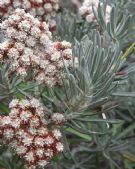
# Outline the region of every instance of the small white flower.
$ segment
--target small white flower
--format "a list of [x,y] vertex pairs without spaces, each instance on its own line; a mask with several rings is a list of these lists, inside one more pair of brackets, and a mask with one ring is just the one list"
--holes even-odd
[[53,133],[54,137],[58,140],[59,139],[63,136],[62,135],[60,131],[61,130],[55,129],[54,128]]
[[40,42],[44,45],[46,46],[48,43],[51,43],[51,41],[49,37],[45,34],[42,34],[40,38]]
[[0,25],[0,28],[3,30],[8,28],[10,25],[8,21],[9,20],[7,20],[3,21]]
[[29,134],[36,135],[37,133],[37,129],[30,127],[28,131],[29,132],[31,133]]
[[11,27],[9,27],[6,29],[6,33],[9,38],[17,36],[16,35],[17,31],[13,28]]
[[29,0],[23,0],[23,4],[21,4],[24,10],[25,9],[31,9],[31,2],[30,4]]
[[[45,29],[43,30],[50,32],[50,36],[49,36],[51,39],[51,35],[52,35],[50,31],[49,31],[49,27],[47,23],[43,21],[42,24],[42,29]],[[48,35],[48,34],[47,33],[47,35]]]
[[21,112],[20,117],[22,121],[26,122],[30,119],[32,115],[31,112],[27,111],[26,112],[25,110]]
[[47,145],[50,145],[54,143],[54,141],[53,137],[49,136],[48,136],[44,139],[44,143]]
[[56,145],[56,148],[58,152],[63,152],[64,148],[63,144],[60,142],[59,141]]
[[54,113],[52,116],[52,121],[57,123],[58,124],[59,124],[65,121],[65,118],[63,114],[58,113]]
[[10,20],[11,20],[15,23],[21,21],[21,17],[15,14],[14,14],[10,16]]
[[14,59],[15,57],[18,58],[19,57],[19,53],[17,49],[15,48],[10,48],[10,49],[7,54],[8,55],[10,59]]
[[10,2],[10,0],[1,0],[0,3],[0,5],[8,5]]
[[15,150],[18,155],[22,155],[26,153],[27,149],[26,147],[22,145],[18,145]]
[[22,105],[22,107],[29,107],[30,106],[30,102],[28,100],[24,99],[20,101],[20,105]]
[[21,6],[21,2],[19,1],[13,1],[13,7],[16,8],[20,7]]
[[43,3],[43,0],[35,0],[36,3]]
[[33,97],[30,101],[31,106],[36,108],[40,107],[40,102],[36,99],[34,98]]
[[44,139],[40,137],[36,137],[34,141],[34,142],[36,146],[40,146],[43,147],[44,145]]
[[40,121],[38,117],[34,116],[36,117],[32,117],[30,120],[30,126],[33,127],[38,127],[40,125]]
[[31,58],[31,61],[38,65],[40,61],[40,59],[37,55],[33,55]]
[[49,20],[49,25],[51,28],[55,28],[56,26],[56,21],[54,20]]
[[94,18],[94,17],[90,14],[86,16],[86,21],[88,22],[92,22]]
[[11,119],[10,117],[6,116],[4,116],[2,120],[2,124],[3,126],[6,125],[11,125],[12,124]]
[[45,13],[45,11],[43,7],[40,7],[36,9],[36,14],[40,16],[43,16]]
[[23,142],[25,146],[30,146],[31,145],[33,141],[33,137],[32,137],[28,135],[24,136],[24,137],[22,141]]
[[30,37],[27,38],[26,43],[28,46],[29,47],[34,47],[36,44],[36,39],[30,36]]
[[58,1],[57,3],[53,5],[53,7],[56,11],[60,8],[59,7]]
[[35,19],[31,14],[27,13],[25,13],[24,18],[32,23],[33,23],[34,19]]
[[19,112],[18,113],[18,109],[14,108],[12,108],[9,114],[10,117],[13,118],[17,117],[17,116]]
[[71,48],[71,43],[66,41],[62,41],[61,43],[63,47],[64,46],[66,48]]
[[51,149],[47,149],[46,151],[45,149],[45,155],[50,158],[54,157],[53,156],[53,151]]
[[40,119],[43,125],[47,125],[47,120],[43,117]]
[[35,77],[36,81],[40,83],[41,82],[45,81],[45,74],[41,72],[42,73],[40,73]]
[[43,135],[47,135],[48,133],[48,129],[44,127],[40,127],[39,129],[38,127],[38,134],[42,136]]
[[15,118],[17,119],[13,119],[11,125],[14,129],[15,127],[15,129],[20,127],[20,124],[21,122],[19,118]]
[[65,49],[63,52],[63,56],[68,58],[69,60],[72,56],[72,50],[70,49]]
[[15,33],[17,34],[13,37],[15,38],[21,42],[24,41],[26,41],[27,37],[27,34],[26,33],[22,31],[19,31]]
[[33,50],[27,47],[25,47],[24,52],[24,54],[28,56],[32,56],[33,54]]
[[26,65],[30,65],[30,59],[29,55],[25,55],[25,54],[21,56],[21,61],[25,63]]
[[4,128],[4,133],[3,134],[5,138],[5,139],[9,140],[13,138],[14,137],[14,133],[13,129],[7,129],[9,128],[5,129]]
[[24,130],[20,129],[16,131],[16,137],[20,139],[23,139],[27,137],[27,134]]
[[40,148],[39,147],[36,151],[36,155],[41,158],[42,157],[44,156],[44,149]]
[[56,66],[49,64],[51,65],[48,65],[46,72],[48,74],[52,74],[53,76],[56,72]]
[[14,139],[13,141],[9,143],[9,146],[14,149],[16,149],[18,142],[18,141]]
[[14,48],[15,46],[18,51],[23,51],[25,47],[25,45],[24,44],[20,42],[16,42],[14,46]]
[[35,37],[35,38],[39,38],[41,34],[41,30],[37,27],[33,27],[32,29],[31,27],[31,35]]
[[[84,16],[86,19],[87,22],[90,22],[95,20],[94,12],[93,12],[93,8],[96,10],[97,10],[98,7],[98,5],[100,1],[99,0],[84,0],[84,2],[83,3],[79,10],[80,15]],[[111,7],[107,5],[107,10],[106,10],[106,21],[108,21],[108,19],[110,18],[110,11],[111,11]],[[93,5],[93,8],[92,8]]]
[[10,43],[9,41],[4,41],[6,42],[0,43],[0,50],[8,50],[8,47]]
[[39,64],[41,68],[45,69],[46,68],[48,67],[48,62],[45,60],[40,60]]
[[92,9],[92,5],[91,7],[83,6],[81,7],[79,13],[80,11],[80,14],[85,16],[87,14],[91,14],[93,12]]
[[44,167],[49,163],[45,160],[40,160],[38,163],[38,164],[40,167]]
[[12,70],[15,71],[19,66],[19,62],[16,60],[15,60],[10,67],[12,72]]
[[45,116],[44,111],[42,107],[38,107],[37,109],[36,107],[36,114],[42,118],[44,118],[44,114]]
[[55,52],[51,55],[51,59],[52,61],[56,61],[60,59],[61,55],[61,53],[57,51]]
[[52,5],[49,3],[45,3],[44,8],[46,12],[52,12]]
[[31,151],[29,152],[24,156],[25,160],[29,162],[33,162],[35,160],[34,157],[34,153]]
[[29,21],[25,20],[23,21],[21,21],[18,26],[19,28],[23,30],[28,32],[30,30],[31,26]]
[[22,67],[21,67],[17,69],[17,73],[20,75],[25,76],[27,75],[26,69]]

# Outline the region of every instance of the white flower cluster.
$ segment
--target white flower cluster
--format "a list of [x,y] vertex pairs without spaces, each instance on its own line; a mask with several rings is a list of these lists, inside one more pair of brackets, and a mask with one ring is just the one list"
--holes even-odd
[[57,125],[61,124],[65,122],[65,118],[63,114],[58,113],[54,113],[51,118],[52,123]]
[[[85,17],[87,22],[91,22],[95,20],[95,15],[94,17],[93,9],[94,8],[96,10],[97,10],[99,2],[99,0],[84,0],[84,1],[82,5],[79,10],[80,15],[81,15]],[[106,11],[106,21],[108,21],[110,17],[111,7],[108,5],[107,4]],[[92,9],[92,5],[93,7]]]
[[72,53],[71,45],[70,43],[65,41],[61,42],[53,42],[52,39],[52,35],[50,31],[46,22],[42,22],[35,18],[31,15],[27,13],[22,9],[16,9],[13,15],[12,15],[6,20],[2,22],[1,27],[1,28],[7,37],[7,41],[4,42],[0,44],[0,59],[6,60],[7,61],[11,63],[10,66],[11,72],[17,72],[17,74],[25,76],[26,75],[27,75],[29,69],[32,68],[34,73],[34,77],[37,81],[42,82],[44,82],[50,86],[52,86],[59,83],[60,75],[63,71],[64,67],[63,61],[65,63],[67,67],[71,67]]
[[0,0],[0,15],[2,18],[6,18],[13,13],[16,8],[21,8],[25,10],[27,12],[31,14],[35,17],[37,17],[41,20],[44,20],[48,22],[50,27],[50,30],[54,30],[56,25],[55,21],[52,19],[55,15],[59,8],[59,0]]
[[[0,137],[3,142],[4,143],[14,150],[18,156],[23,159],[27,169],[34,169],[38,166],[43,168],[47,165],[54,155],[56,155],[61,152],[63,152],[64,146],[62,142],[61,141],[62,135],[60,131],[57,127],[57,126],[52,123],[49,123],[44,119],[46,114],[48,113],[44,112],[43,107],[39,101],[33,98],[34,99],[27,100],[23,100],[19,101],[18,99],[12,100],[12,101],[9,105],[9,109],[10,107],[11,111],[8,116],[0,116]],[[50,130],[50,126],[51,124],[51,128]],[[58,112],[57,115],[58,117]],[[49,124],[49,128],[48,125]]]

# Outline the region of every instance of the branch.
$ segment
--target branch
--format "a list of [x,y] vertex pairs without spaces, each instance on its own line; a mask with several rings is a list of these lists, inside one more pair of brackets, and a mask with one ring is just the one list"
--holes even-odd
[[132,53],[135,48],[135,41],[127,50],[122,56],[121,58],[122,60],[126,58]]

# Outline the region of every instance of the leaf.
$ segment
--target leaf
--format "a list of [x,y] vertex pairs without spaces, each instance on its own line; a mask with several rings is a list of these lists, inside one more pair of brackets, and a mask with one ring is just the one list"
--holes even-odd
[[10,111],[10,108],[9,110],[8,106],[1,102],[0,105],[0,112],[5,115],[8,115]]
[[5,167],[7,169],[11,169],[11,168],[7,161],[5,161],[1,156],[0,159],[0,167]]
[[72,128],[67,128],[66,131],[67,131],[82,138],[88,141],[91,141],[93,139],[88,135],[80,133]]
[[116,140],[117,140],[125,136],[131,132],[135,129],[135,124],[134,123],[132,124],[128,127],[125,129],[124,130],[124,131],[119,134],[116,138]]
[[135,156],[132,154],[126,153],[122,153],[123,157],[132,162],[135,163]]
[[106,123],[116,124],[119,123],[117,124],[122,123],[125,121],[114,119],[115,120],[111,119],[112,120],[106,119],[99,119],[89,118],[91,119],[87,118],[76,118],[76,120],[87,122],[101,122]]
[[112,96],[123,97],[135,97],[135,92],[119,92],[115,93],[112,93]]

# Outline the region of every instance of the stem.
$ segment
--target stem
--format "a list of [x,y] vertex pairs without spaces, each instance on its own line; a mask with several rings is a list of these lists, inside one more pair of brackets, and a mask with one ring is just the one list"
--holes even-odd
[[133,51],[135,48],[135,41],[127,50],[122,56],[121,58],[122,60],[129,56]]
[[73,112],[67,115],[66,116],[66,120],[69,120],[76,119],[76,118],[81,116],[83,114],[81,113]]
[[126,153],[122,153],[122,156],[126,159],[134,163],[135,163],[135,158],[132,156]]
[[135,135],[133,135],[131,136],[125,137],[121,140],[131,139],[135,138]]

